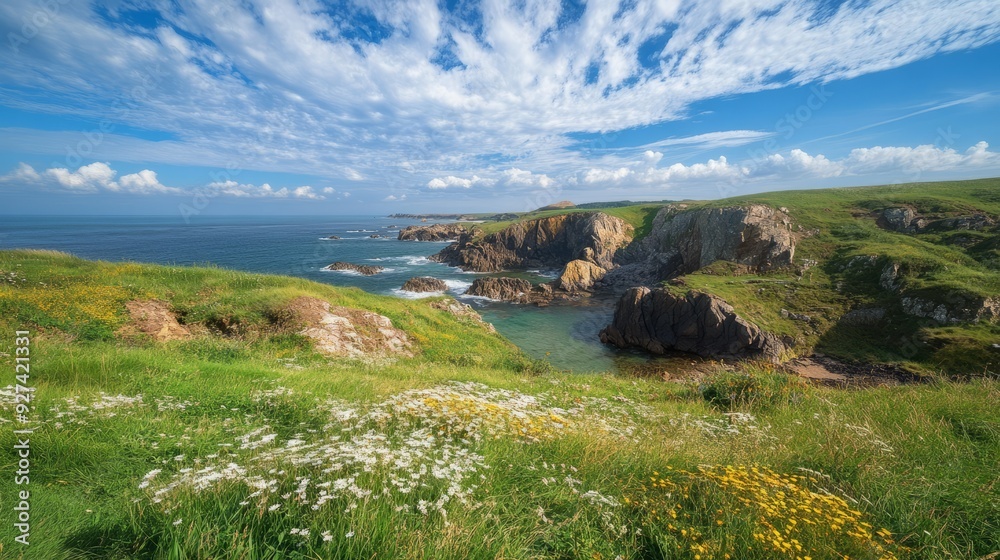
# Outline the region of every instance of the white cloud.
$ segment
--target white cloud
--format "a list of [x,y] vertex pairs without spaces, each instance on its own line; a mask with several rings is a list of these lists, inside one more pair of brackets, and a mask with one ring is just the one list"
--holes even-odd
[[[95,148],[93,158],[221,167],[234,163],[245,169],[305,173],[342,181],[374,182],[389,174],[397,183],[424,184],[435,189],[468,188],[459,177],[481,176],[504,180],[481,156],[499,156],[552,181],[580,160],[567,134],[616,131],[686,118],[698,102],[792,85],[839,80],[901,66],[939,54],[979,47],[1000,39],[1000,13],[994,0],[844,2],[837,7],[809,0],[730,2],[629,1],[587,2],[578,18],[567,18],[560,2],[493,1],[472,12],[474,21],[430,1],[341,3],[334,14],[312,2],[274,2],[267,7],[236,0],[192,0],[180,3],[154,1],[141,4],[160,8],[163,23],[152,30],[109,20],[128,10],[129,3],[92,3],[69,3],[0,67],[0,104],[20,110],[61,113],[71,106],[76,116],[165,132],[171,140],[153,141],[106,133]],[[709,149],[739,146],[768,136],[767,132],[738,129],[663,140],[639,148],[664,153],[667,146]],[[0,27],[20,30],[24,14],[36,10],[33,0],[9,0],[0,4]],[[353,16],[376,20],[385,35],[371,42],[347,34]],[[53,142],[39,130],[31,148],[49,154],[82,141],[78,131]],[[62,176],[80,192],[101,187],[101,178]],[[3,131],[8,150],[23,137]]]
[[495,184],[494,180],[482,178],[474,174],[471,178],[467,179],[454,176],[448,176],[440,178],[435,178],[428,181],[427,186],[430,189],[435,190],[451,188],[461,188],[468,189],[474,186],[484,186],[489,187]]
[[396,201],[404,201],[408,198],[406,194],[403,194],[399,196],[398,197],[394,195],[389,195],[384,198],[383,201],[391,202]]
[[841,159],[830,159],[821,154],[812,155],[800,149],[794,149],[786,154],[773,154],[760,161],[732,163],[724,157],[688,165],[677,163],[663,167],[656,167],[657,154],[646,151],[640,161],[623,167],[592,168],[582,173],[580,183],[593,187],[628,186],[638,187],[655,185],[669,187],[681,184],[736,184],[757,181],[783,181],[806,178],[819,179],[837,177],[897,174],[912,176],[927,172],[960,170],[970,172],[1000,169],[1000,153],[989,151],[987,142],[979,142],[963,153],[951,148],[941,148],[931,145],[911,147],[885,147],[857,148]]
[[22,162],[14,171],[7,175],[0,177],[0,181],[20,185],[82,193],[97,193],[103,191],[138,194],[172,194],[183,193],[181,189],[164,186],[158,181],[156,173],[147,169],[137,173],[124,175],[117,182],[115,178],[118,173],[105,162],[96,162],[79,167],[75,172],[65,168],[50,168],[39,173],[31,166]]
[[301,199],[322,200],[326,198],[316,193],[311,186],[303,186],[291,189],[284,187],[277,189],[266,183],[260,185],[248,184],[242,184],[232,180],[221,182],[214,182],[207,185],[208,191],[214,195],[221,195],[242,198],[294,198]]

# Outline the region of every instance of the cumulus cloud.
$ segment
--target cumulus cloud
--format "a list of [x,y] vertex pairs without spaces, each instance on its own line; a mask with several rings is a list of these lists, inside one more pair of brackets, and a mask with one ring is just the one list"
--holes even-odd
[[160,183],[155,172],[147,169],[137,173],[124,175],[116,181],[117,172],[104,162],[96,162],[82,166],[74,171],[64,168],[50,168],[38,173],[32,166],[22,162],[14,171],[7,175],[0,177],[0,181],[20,185],[83,193],[97,193],[103,191],[137,194],[176,194],[184,192],[180,189],[165,186]]
[[231,196],[241,198],[289,198],[319,200],[326,198],[319,194],[310,186],[303,186],[291,189],[284,187],[277,189],[266,183],[259,185],[238,183],[237,181],[229,180],[221,182],[214,182],[207,185],[207,190],[215,195]]
[[687,183],[716,184],[722,183],[731,184],[768,179],[787,180],[805,178],[820,178],[893,174],[919,174],[925,172],[960,170],[967,171],[1000,169],[1000,153],[990,151],[987,142],[979,142],[962,153],[950,147],[943,148],[932,145],[923,145],[912,147],[881,146],[853,149],[845,158],[831,159],[821,154],[812,155],[800,149],[794,149],[786,154],[772,154],[758,161],[732,163],[724,156],[689,165],[678,163],[667,166],[656,166],[660,154],[648,151],[637,161],[625,166],[610,168],[591,168],[582,173],[580,183],[594,187],[607,186],[643,186],[656,185],[669,186]]
[[[503,181],[482,158],[495,157],[552,177],[578,156],[570,135],[625,130],[689,117],[693,108],[703,101],[782,87],[846,79],[901,66],[942,53],[978,48],[1000,39],[1000,13],[994,0],[827,2],[808,0],[729,2],[631,1],[587,2],[575,11],[566,2],[499,0],[478,11],[432,2],[355,2],[322,9],[314,2],[284,3],[279,11],[236,0],[192,0],[184,2],[141,2],[143,8],[160,12],[147,28],[131,16],[135,3],[71,3],[0,67],[1,103],[15,109],[60,113],[71,107],[80,118],[104,119],[166,133],[173,139],[161,143],[105,134],[102,151],[126,142],[150,161],[219,166],[235,160],[245,169],[310,173],[331,180],[368,181],[398,172],[398,182],[425,183],[432,189],[473,188],[457,177],[486,176]],[[767,136],[767,132],[740,130],[661,140],[644,147],[655,153],[667,146],[707,149],[738,146]],[[20,30],[24,14],[35,10],[33,0],[9,0],[0,4],[0,27]],[[378,39],[357,36],[355,22],[363,20],[380,28]],[[65,176],[83,193],[101,179]],[[119,111],[118,92],[128,93],[128,111]]]
[[474,186],[483,186],[490,187],[495,184],[495,180],[482,178],[474,174],[471,178],[467,179],[454,176],[449,176],[431,179],[427,184],[428,189],[437,190],[451,188],[459,188],[468,189]]

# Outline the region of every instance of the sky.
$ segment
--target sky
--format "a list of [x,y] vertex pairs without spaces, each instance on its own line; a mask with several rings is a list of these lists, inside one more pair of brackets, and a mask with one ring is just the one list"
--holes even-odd
[[763,191],[1000,176],[1000,5],[994,0],[835,0],[563,1],[289,0],[5,0],[0,6],[0,214],[174,214],[184,218],[223,214],[334,214],[524,211],[562,200],[577,202],[719,198]]

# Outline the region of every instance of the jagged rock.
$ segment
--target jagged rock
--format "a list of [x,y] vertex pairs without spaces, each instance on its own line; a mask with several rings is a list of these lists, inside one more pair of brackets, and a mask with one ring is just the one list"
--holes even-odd
[[795,239],[791,232],[791,221],[785,213],[761,204],[683,211],[675,205],[668,205],[659,211],[653,221],[649,235],[624,249],[617,260],[621,266],[608,272],[602,283],[608,288],[619,289],[640,285],[652,285],[671,278],[696,271],[717,261],[728,261],[743,265],[754,271],[765,271],[791,265],[794,257]]
[[331,240],[338,240],[342,239],[338,236],[336,235],[331,235],[327,237],[326,238],[326,239]]
[[662,288],[635,287],[626,291],[617,304],[613,322],[600,333],[600,341],[620,347],[639,347],[655,354],[663,354],[670,350],[696,353],[704,357],[721,358],[762,357],[776,361],[785,349],[784,343],[777,337],[740,318],[729,304],[712,295],[699,292],[689,292],[685,295],[675,295]]
[[614,267],[613,258],[616,251],[631,239],[632,227],[621,219],[598,212],[566,214],[516,223],[498,232],[477,239],[470,233],[463,234],[459,240],[430,258],[466,270],[482,272],[496,272],[509,269],[560,267],[575,259],[583,259],[606,269]]
[[303,296],[295,299],[287,307],[288,312],[292,315],[294,323],[302,329],[298,333],[313,339],[316,350],[327,355],[357,358],[376,357],[411,356],[411,343],[405,332],[394,327],[387,317],[370,312],[352,308],[331,306],[329,302],[320,299]]
[[339,261],[331,264],[324,268],[327,270],[342,271],[352,271],[367,276],[375,275],[383,271],[384,267],[381,266],[361,265]]
[[461,321],[467,321],[481,326],[485,328],[490,332],[496,332],[495,328],[492,324],[485,321],[470,305],[459,302],[453,299],[446,299],[448,300],[434,301],[428,305],[433,308],[445,311],[453,315]]
[[563,290],[570,292],[588,291],[592,289],[595,283],[603,278],[607,271],[591,262],[579,259],[571,261],[567,264],[560,277],[557,281],[557,285]]
[[383,235],[377,234],[373,234],[369,236],[369,238],[374,239],[379,239],[386,238],[388,237]]
[[447,284],[442,280],[431,277],[415,277],[406,281],[403,285],[401,289],[405,291],[414,292],[443,292],[447,290]]
[[918,231],[926,225],[926,220],[918,216],[915,210],[910,207],[892,207],[884,210],[880,213],[876,221],[878,226],[888,230],[903,233],[912,233]]
[[882,321],[886,314],[885,308],[862,308],[850,311],[842,316],[838,322],[845,325],[856,326],[868,326],[875,325]]
[[468,231],[463,225],[457,224],[434,224],[427,226],[409,226],[399,231],[398,240],[405,241],[446,241],[458,239],[460,236]]
[[480,296],[496,300],[518,303],[528,303],[532,289],[532,284],[528,281],[523,279],[506,277],[486,277],[476,279],[466,291],[464,295]]

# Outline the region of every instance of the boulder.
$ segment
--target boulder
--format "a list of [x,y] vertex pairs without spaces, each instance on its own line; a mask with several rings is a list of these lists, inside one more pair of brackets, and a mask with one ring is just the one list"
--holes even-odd
[[605,269],[613,268],[615,252],[631,240],[633,228],[621,219],[599,212],[586,212],[553,216],[516,223],[498,232],[481,237],[468,233],[462,235],[459,240],[430,258],[466,270],[481,272],[495,272],[512,269],[539,268],[561,268],[571,261],[579,259],[585,260]]
[[326,238],[326,239],[331,240],[338,240],[342,239],[338,236],[336,235],[331,235],[327,237]]
[[606,270],[588,261],[579,259],[568,262],[566,266],[557,282],[559,288],[568,292],[578,292],[591,290],[596,282],[602,279],[606,275]]
[[187,328],[179,323],[167,303],[159,300],[134,300],[126,302],[126,308],[129,313],[131,320],[130,326],[151,337],[158,342],[165,342],[190,338],[191,334]]
[[415,277],[406,281],[403,285],[401,289],[405,291],[414,292],[443,292],[447,290],[447,284],[443,281],[439,279],[431,277]]
[[602,283],[606,287],[617,290],[640,285],[651,285],[696,271],[717,261],[728,261],[742,265],[755,272],[767,271],[791,265],[794,257],[795,239],[791,231],[791,220],[785,213],[765,205],[752,204],[747,206],[685,210],[676,205],[668,205],[658,212],[646,237],[631,244],[622,251],[615,261],[622,266],[608,272]]
[[702,356],[722,359],[760,357],[777,361],[785,348],[784,343],[776,336],[739,317],[730,305],[713,295],[693,291],[683,295],[676,295],[663,288],[634,287],[626,291],[617,304],[612,323],[599,333],[601,341],[623,348],[638,347],[655,354],[663,354],[671,350],[695,353]]
[[457,239],[469,230],[462,225],[458,224],[434,224],[427,226],[409,226],[399,231],[398,240],[405,241],[448,241]]
[[375,275],[383,271],[384,267],[381,266],[361,265],[339,261],[331,264],[324,268],[325,270],[340,271],[352,271],[367,276]]

